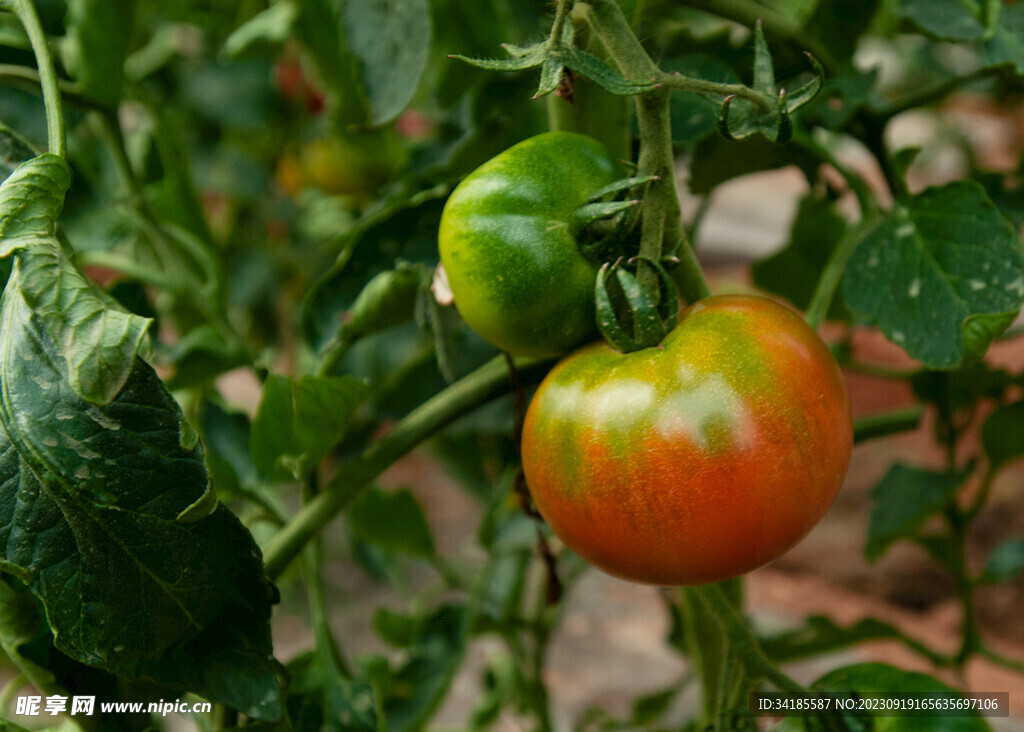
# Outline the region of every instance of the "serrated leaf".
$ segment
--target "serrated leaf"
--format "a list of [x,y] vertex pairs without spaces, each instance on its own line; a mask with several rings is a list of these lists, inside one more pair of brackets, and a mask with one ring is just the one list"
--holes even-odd
[[1024,539],[1013,539],[1004,542],[997,546],[990,554],[980,580],[987,583],[1000,583],[1012,581],[1024,573]]
[[992,468],[999,468],[1012,461],[1024,456],[1024,400],[998,408],[989,415],[982,426],[981,435],[982,444]]
[[893,466],[872,490],[873,505],[871,513],[865,554],[869,561],[876,561],[896,540],[914,538],[926,520],[942,510],[963,480],[963,476],[930,471],[901,464]]
[[384,493],[380,488],[372,488],[363,493],[349,508],[345,515],[351,534],[356,540],[369,543],[387,552],[399,552],[430,559],[434,553],[433,537],[425,515],[418,501],[412,493],[404,489]]
[[55,223],[63,208],[65,195],[71,184],[71,171],[65,159],[56,155],[46,153],[21,164],[6,179],[0,187],[0,257],[5,257],[25,246],[26,241],[34,238],[52,236],[55,230]]
[[642,93],[655,87],[653,80],[631,80],[627,78],[603,60],[584,50],[573,48],[566,48],[561,59],[565,66],[580,74],[589,78],[611,94],[620,95],[633,95]]
[[899,16],[908,21],[923,33],[936,40],[964,42],[979,41],[985,37],[986,29],[980,18],[980,9],[974,0],[902,0],[898,12]]
[[348,375],[335,377],[305,376],[294,382],[286,376],[272,374],[266,379],[259,407],[253,420],[249,438],[250,452],[253,461],[262,473],[273,480],[286,481],[297,479],[320,463],[330,449],[343,438],[355,410],[367,395],[368,389],[362,381]]
[[[854,250],[844,275],[843,290],[847,306],[862,322],[878,326],[887,337],[930,368],[952,369],[983,352],[1000,325],[1008,324],[1010,316],[1024,305],[1024,255],[1012,225],[999,213],[980,185],[971,181],[959,181],[940,188],[933,188],[897,203],[879,227]],[[991,316],[971,324],[968,319]]]
[[431,16],[428,0],[347,0],[343,5],[343,29],[347,31],[348,42],[353,53],[359,59],[362,80],[370,107],[370,123],[378,125],[391,121],[403,111],[416,93],[427,63],[432,40]]
[[81,86],[83,93],[91,99],[109,108],[113,108],[120,102],[125,62],[131,42],[135,16],[135,0],[67,0],[68,12],[65,20],[66,34],[63,40],[62,49],[65,66]]
[[[257,718],[273,719],[280,715],[279,691],[272,663],[269,621],[272,587],[263,579],[260,552],[248,532],[223,504],[211,511],[211,490],[198,440],[152,368],[134,355],[122,388],[110,402],[98,405],[85,401],[71,383],[66,344],[52,338],[44,320],[49,316],[30,306],[23,287],[23,252],[0,302],[0,349],[5,355],[0,378],[0,565],[19,576],[44,603],[57,648],[74,659],[130,679],[146,678],[226,704]],[[190,521],[177,520],[195,510]]]
[[278,44],[283,43],[291,34],[300,9],[293,2],[283,1],[272,5],[251,18],[236,29],[224,42],[223,51],[228,57],[233,58],[242,54],[253,46],[261,43]]

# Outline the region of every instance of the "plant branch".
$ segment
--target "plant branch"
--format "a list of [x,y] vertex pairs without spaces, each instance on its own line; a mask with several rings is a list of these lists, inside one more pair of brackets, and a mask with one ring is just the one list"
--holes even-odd
[[780,690],[804,694],[807,689],[777,669],[764,654],[758,641],[747,622],[726,595],[720,585],[705,585],[694,589],[695,596],[705,605],[712,615],[722,626],[728,636],[731,652],[746,665],[750,675],[767,679]]
[[941,100],[959,87],[976,80],[995,75],[1001,71],[998,67],[984,67],[960,76],[955,76],[898,98],[882,106],[870,110],[869,115],[876,119],[886,121],[904,112],[936,102]]
[[[710,294],[710,289],[682,228],[681,215],[675,184],[669,110],[669,88],[658,88],[645,94],[637,95],[635,101],[641,142],[637,174],[642,177],[656,176],[643,199],[640,252],[641,259],[638,269],[638,280],[647,292],[658,292],[658,272],[642,258],[659,263],[664,255],[679,245],[681,266],[676,269],[683,284],[683,297],[691,302]],[[640,44],[615,0],[596,0],[583,5],[588,20],[603,43],[612,59],[627,78],[644,79],[665,77]]]
[[715,101],[719,103],[730,96],[750,102],[761,112],[773,112],[777,107],[777,100],[742,84],[734,84],[714,82],[685,76],[677,72],[668,74],[659,71],[655,78],[658,85],[671,90],[695,93],[707,97],[721,97]]
[[832,252],[818,280],[806,313],[806,319],[809,325],[816,330],[822,325],[826,318],[836,291],[840,283],[846,264],[856,247],[878,223],[878,216],[868,216],[856,226],[848,230]]
[[[5,79],[24,82],[37,89],[41,88],[41,78],[37,69],[14,64],[0,64],[0,79]],[[83,95],[79,84],[63,79],[57,79],[57,85],[63,99],[69,100],[80,106],[91,109],[100,109],[99,105]]]
[[885,413],[861,417],[854,420],[854,444],[917,429],[924,411],[922,405],[916,405],[908,408]]
[[66,134],[58,80],[47,40],[34,6],[31,0],[4,0],[4,4],[11,8],[23,25],[31,43],[39,71],[39,82],[42,90],[46,111],[48,135],[48,148],[50,152],[61,157],[66,157]]
[[[396,461],[438,431],[487,402],[512,390],[504,357],[498,356],[445,389],[408,414],[385,436],[375,442],[360,456],[343,467],[320,493],[307,504],[269,541],[264,552],[266,574],[272,580],[277,578],[310,540],[347,506],[376,478]],[[521,383],[536,383],[551,365],[549,360],[520,359],[515,363]]]

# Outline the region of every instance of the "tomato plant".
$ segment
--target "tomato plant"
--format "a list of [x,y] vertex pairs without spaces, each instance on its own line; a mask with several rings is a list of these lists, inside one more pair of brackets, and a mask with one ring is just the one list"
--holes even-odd
[[690,307],[660,347],[623,354],[604,344],[591,345],[562,360],[547,376],[530,403],[523,429],[523,470],[540,513],[570,548],[604,570],[626,579],[663,585],[703,584],[732,578],[773,560],[803,538],[828,510],[845,476],[853,439],[846,388],[834,359],[821,339],[793,312],[763,297],[714,295]]
[[[966,693],[1019,684],[1022,666],[1016,609],[1024,604],[1021,482],[1024,276],[1021,102],[1024,97],[1024,2],[945,0],[516,0],[213,0],[0,0],[0,658],[0,730],[336,732],[734,730],[766,727],[750,692],[781,691],[795,700],[917,694],[967,704]],[[988,710],[910,720],[843,708],[785,720],[784,730],[986,729]],[[796,661],[822,672],[808,683],[789,674]]]
[[615,165],[606,150],[594,139],[572,132],[550,132],[523,141],[496,156],[465,178],[450,196],[442,215],[439,233],[440,255],[460,314],[475,331],[503,350],[517,355],[549,356],[564,353],[595,333],[593,290],[597,264],[586,257],[570,226],[574,212],[591,196],[615,180]]

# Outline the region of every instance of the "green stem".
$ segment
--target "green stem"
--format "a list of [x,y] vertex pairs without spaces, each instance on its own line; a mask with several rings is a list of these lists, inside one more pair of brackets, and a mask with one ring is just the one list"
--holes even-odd
[[728,638],[731,653],[744,663],[752,677],[767,679],[780,690],[804,694],[806,689],[774,666],[766,657],[762,651],[759,642],[746,620],[726,594],[720,585],[707,585],[693,588],[694,593],[724,630]]
[[[487,402],[512,390],[504,357],[499,356],[448,387],[408,414],[385,436],[375,442],[359,457],[343,466],[322,492],[307,504],[269,541],[264,552],[266,575],[273,580],[278,577],[308,542],[348,505],[376,478],[396,461],[433,434]],[[549,360],[519,359],[516,364],[521,383],[536,383],[551,365]]]
[[[662,255],[680,243],[681,279],[685,283],[683,295],[691,301],[709,295],[710,289],[683,230],[674,176],[674,159],[671,136],[668,89],[659,88],[636,97],[635,102],[641,143],[637,175],[642,176],[657,176],[643,200],[640,255],[652,261],[661,261]],[[664,76],[642,47],[615,0],[596,0],[582,6],[590,23],[620,70],[629,78],[648,79]],[[639,283],[649,292],[658,292],[658,273],[653,267],[641,260],[638,270]]]
[[903,409],[874,415],[861,417],[854,420],[854,443],[857,444],[862,442],[916,429],[919,425],[924,409],[920,404]]
[[858,225],[848,230],[832,252],[818,280],[806,313],[806,320],[811,327],[817,330],[825,320],[832,301],[841,280],[846,264],[856,247],[877,224],[877,218],[873,216],[864,220]]
[[876,196],[861,176],[851,170],[836,157],[828,146],[816,139],[814,135],[801,132],[796,132],[793,137],[792,143],[810,152],[837,171],[844,180],[857,199],[862,221],[880,213],[881,208]]
[[771,97],[744,85],[714,82],[685,76],[679,73],[666,74],[659,71],[655,78],[658,85],[671,90],[689,92],[707,96],[716,97],[720,100],[730,96],[749,101],[761,112],[771,112],[777,108],[777,101]]
[[908,94],[878,108],[870,110],[870,116],[876,119],[886,121],[904,112],[939,101],[959,87],[976,80],[997,74],[1002,70],[997,68],[981,68],[965,75],[953,77],[926,88]]
[[[347,677],[351,677],[351,671],[330,627],[323,576],[323,547],[321,535],[316,535],[303,552],[303,578],[307,590],[310,609],[310,618],[314,636],[315,651],[322,658],[330,661],[333,669]],[[303,503],[308,504],[318,494],[316,471],[312,471],[304,478],[302,486]]]
[[31,43],[39,71],[39,80],[43,95],[47,118],[48,140],[49,152],[66,158],[66,132],[57,77],[47,40],[34,6],[31,0],[3,0],[17,16],[24,27]]

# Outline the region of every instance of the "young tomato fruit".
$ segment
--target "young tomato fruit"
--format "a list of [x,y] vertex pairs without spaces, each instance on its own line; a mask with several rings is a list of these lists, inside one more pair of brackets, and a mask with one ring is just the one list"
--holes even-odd
[[502,152],[469,175],[452,194],[443,210],[439,234],[440,255],[459,313],[478,334],[501,349],[517,355],[548,356],[565,353],[595,334],[594,281],[598,267],[583,255],[568,223],[573,213],[591,195],[616,179],[614,162],[600,143],[579,133],[551,132],[532,137]]
[[528,407],[522,438],[523,470],[537,509],[568,547],[596,566],[623,579],[660,585],[697,585],[735,577],[777,558],[803,538],[828,510],[842,483],[852,448],[852,424],[848,399],[840,370],[825,344],[798,315],[768,299],[754,296],[716,296],[700,301],[682,313],[680,322],[659,346],[623,355],[602,342],[588,346],[563,359],[544,380]]

